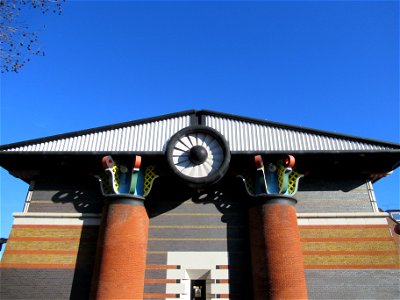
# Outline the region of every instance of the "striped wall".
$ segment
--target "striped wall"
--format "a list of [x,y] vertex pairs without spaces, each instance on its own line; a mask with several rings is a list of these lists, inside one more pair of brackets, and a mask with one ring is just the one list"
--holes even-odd
[[201,199],[189,199],[183,202],[177,201],[176,203],[159,201],[157,206],[154,210],[148,209],[151,215],[149,232],[147,265],[158,266],[146,270],[145,298],[181,299],[189,299],[190,293],[190,281],[199,279],[206,280],[208,299],[231,298],[246,299],[251,289],[249,256],[246,212],[240,209],[240,203],[225,192],[213,191],[208,194],[200,194]]
[[92,268],[94,261],[99,226],[61,225],[22,225],[14,224],[12,228],[2,260],[2,268],[64,268]]
[[[165,209],[162,208],[163,203],[159,197],[151,216],[148,261],[158,265],[157,269],[147,270],[146,276],[150,282],[146,281],[146,298],[182,299],[188,299],[188,280],[204,278],[208,285],[209,299],[227,298],[250,299],[251,285],[250,278],[247,230],[247,211],[241,199],[227,189],[201,194],[184,201],[164,201]],[[366,185],[361,185],[350,191],[341,191],[332,184],[323,192],[303,191],[303,199],[308,197],[310,201],[306,206],[318,205],[324,201],[334,202],[338,212],[299,212],[298,215],[305,268],[310,280],[309,288],[314,288],[319,283],[317,274],[334,271],[333,278],[340,278],[340,273],[349,270],[358,275],[353,279],[359,283],[358,289],[362,288],[361,276],[365,276],[367,270],[379,270],[383,275],[399,271],[399,254],[388,229],[386,214],[374,212]],[[358,206],[354,203],[345,205],[353,200],[357,201],[365,207],[364,212],[350,212],[346,209]],[[186,262],[196,256],[196,264],[203,264],[191,270]],[[377,288],[372,294],[377,299],[384,294],[381,289]],[[203,259],[207,254],[221,258],[216,264],[210,257]],[[196,270],[208,271],[199,274],[204,277],[196,277]],[[332,299],[332,292],[325,287],[326,292]],[[394,279],[386,282],[393,287]],[[319,200],[317,194],[326,198]],[[312,291],[311,295],[322,295]],[[344,203],[345,210],[339,206]],[[324,284],[329,287],[329,280]],[[332,289],[338,289],[333,284]]]
[[[250,282],[243,282],[243,275],[249,272],[247,263],[248,251],[246,244],[237,241],[246,240],[246,226],[237,224],[232,235],[236,237],[230,246],[227,236],[228,227],[222,221],[223,214],[212,211],[209,206],[203,214],[184,211],[203,210],[206,205],[194,203],[188,199],[169,214],[164,214],[151,219],[145,286],[145,299],[184,299],[188,294],[188,284],[190,279],[205,278],[210,290],[210,299],[227,298],[247,299]],[[380,271],[383,275],[399,271],[399,251],[394,242],[386,225],[301,225],[300,230],[306,273],[312,285],[321,283],[320,277],[328,273],[335,278],[340,277],[339,273],[349,274],[349,272],[359,275],[347,279],[360,281],[360,276],[367,274],[369,278],[375,273],[366,273],[367,270]],[[7,282],[14,278],[14,285],[18,282],[14,276],[25,278],[34,270],[44,275],[46,280],[59,278],[60,270],[64,272],[63,279],[67,274],[72,287],[75,270],[80,270],[90,277],[93,265],[98,226],[60,225],[42,225],[49,219],[36,217],[36,225],[14,224],[2,262],[2,270],[8,270],[2,281]],[[191,217],[192,222],[180,225],[179,218]],[[58,223],[69,223],[68,218],[59,218]],[[5,292],[12,290],[14,286],[9,283]],[[311,289],[311,294],[318,295],[317,291]],[[365,224],[368,219],[375,220],[375,218],[363,218]],[[386,281],[393,287],[394,276],[392,281]],[[18,217],[19,224],[24,218]],[[325,287],[326,292],[331,295],[330,291]]]
[[[206,280],[208,299],[251,299],[251,275],[248,242],[247,211],[242,200],[229,185],[213,190],[196,194],[183,191],[165,192],[169,187],[159,185],[160,191],[146,200],[150,221],[144,299],[188,299],[190,292],[190,280],[199,279]],[[386,214],[374,212],[365,186],[359,186],[347,193],[331,186],[318,193],[307,189],[299,200],[298,220],[310,299],[346,299],[359,294],[366,298],[384,299],[396,294],[400,273],[399,250],[394,241],[387,224]],[[53,203],[54,195],[76,190],[69,187],[58,188],[38,186],[29,201],[46,201],[40,209],[32,209],[34,202],[30,204],[28,212],[15,214],[15,220],[1,264],[2,278],[1,298],[24,299],[55,299],[82,299],[82,295],[89,295],[101,214],[78,212],[75,208],[82,198],[78,197],[76,202]],[[365,212],[343,211],[340,205],[352,199],[364,204]],[[310,212],[309,207],[322,205],[323,201],[337,203],[337,212]],[[71,205],[63,212],[55,212],[51,205]],[[84,195],[93,195],[90,189],[86,189]],[[41,294],[34,286],[42,286]],[[88,197],[95,202],[96,196]],[[308,198],[308,203],[300,209]]]
[[[16,223],[40,223],[38,224],[14,224],[0,265],[1,279],[0,299],[89,299],[91,281],[93,270],[98,232],[98,226],[66,225],[64,223],[84,223],[80,218],[64,218],[58,219],[54,218],[42,218],[38,217],[18,218]],[[52,219],[52,223],[61,223],[57,225],[51,224],[41,224]],[[93,221],[91,217],[89,223]]]
[[[387,225],[301,225],[300,231],[304,257],[305,269],[364,269],[399,268],[399,251]],[[3,267],[46,268],[74,268],[78,265],[80,266],[92,264],[99,226],[58,225],[17,225],[13,226],[2,262]],[[151,225],[148,254],[148,261],[155,265],[166,262],[166,258],[170,253],[179,252],[185,248],[190,252],[211,252],[215,250],[226,253],[228,249],[228,239],[226,235],[227,225]],[[238,254],[247,254],[245,226],[232,228],[238,237],[232,241],[234,248]],[[196,218],[208,217],[210,214],[203,215],[197,214]],[[175,231],[174,235],[170,236],[167,231]],[[208,249],[202,248],[201,244],[206,244]],[[207,223],[211,220],[207,218]]]
[[310,226],[300,226],[300,230],[302,246],[304,257],[304,264],[306,269],[395,269],[400,267],[399,255],[400,253],[396,247],[387,225],[344,225],[316,226],[308,225]]

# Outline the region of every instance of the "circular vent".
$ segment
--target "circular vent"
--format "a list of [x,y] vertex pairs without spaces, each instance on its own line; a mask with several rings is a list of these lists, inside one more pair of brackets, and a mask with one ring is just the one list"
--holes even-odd
[[215,183],[224,176],[228,168],[230,160],[230,152],[227,141],[220,133],[213,129],[205,126],[198,125],[183,129],[174,135],[171,139],[168,144],[166,153],[168,162],[174,173],[191,185],[195,187],[199,187],[203,185]]

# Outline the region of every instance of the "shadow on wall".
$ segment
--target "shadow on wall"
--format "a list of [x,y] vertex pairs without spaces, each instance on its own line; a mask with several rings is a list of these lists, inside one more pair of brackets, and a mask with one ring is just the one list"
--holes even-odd
[[221,221],[226,224],[226,233],[227,241],[229,284],[229,297],[237,299],[251,299],[252,284],[251,261],[249,243],[247,209],[246,204],[236,188],[237,182],[231,178],[227,178],[222,183],[217,185],[214,189],[206,190],[196,194],[192,197],[192,201],[199,204],[214,204],[218,211],[222,214]]
[[[244,202],[235,189],[235,181],[231,178],[225,179],[210,189],[199,191],[188,188],[185,184],[179,184],[173,179],[166,176],[155,181],[152,191],[145,201],[146,208],[150,218],[166,213],[176,208],[189,199],[198,205],[213,205],[222,215],[220,221],[226,224],[226,246],[228,254],[229,296],[241,299],[248,299],[252,297],[248,294],[252,289],[250,257],[247,220],[247,210]],[[77,261],[71,289],[70,299],[89,299],[92,286],[92,276],[95,269],[96,250],[99,237],[99,226],[83,226],[77,253]],[[100,212],[103,205],[102,196],[94,189],[75,189],[70,188],[54,193],[51,199],[54,203],[71,204],[78,213],[93,213]]]
[[153,218],[172,210],[179,206],[184,202],[191,197],[193,191],[182,184],[180,186],[176,181],[166,177],[158,179],[154,181],[152,189],[145,201],[145,206],[148,212],[149,218]]
[[[91,290],[92,280],[95,265],[97,245],[99,236],[99,226],[95,225],[88,225],[83,223],[82,229],[77,250],[76,263],[72,280],[70,295],[71,300],[89,299]],[[100,192],[97,182],[89,180],[83,184],[84,188],[80,189],[73,188],[79,184],[69,183],[63,184],[65,188],[54,193],[51,199],[55,205],[59,204],[67,206],[63,209],[69,212],[86,213],[98,213],[102,211],[103,205],[103,197]],[[46,187],[51,191],[53,187]]]
[[74,273],[71,289],[70,299],[73,300],[89,299],[91,290],[92,278],[93,275],[95,262],[97,245],[97,241],[99,233],[99,230],[98,226],[83,226],[77,256],[76,267]]
[[[169,178],[163,178],[156,181],[153,190],[145,201],[147,210],[150,218],[154,218],[158,216],[173,210],[178,207],[184,202],[189,200],[196,204],[196,212],[199,212],[199,206],[204,205],[204,211],[208,212],[213,211],[205,206],[214,205],[217,211],[222,214],[220,222],[226,224],[226,247],[228,255],[228,266],[221,266],[222,269],[228,267],[229,279],[229,296],[238,299],[249,299],[253,296],[248,294],[252,289],[250,255],[249,247],[247,211],[245,204],[238,194],[235,188],[235,180],[226,176],[222,181],[208,189],[198,190],[187,188],[184,184],[180,184]],[[216,282],[223,284],[226,281]]]
[[69,187],[65,189],[59,191],[54,194],[50,199],[56,204],[68,204],[73,205],[75,212],[82,213],[99,213],[102,211],[103,203],[103,197],[100,192],[100,189],[97,182],[94,182],[85,189],[74,189],[73,187]]

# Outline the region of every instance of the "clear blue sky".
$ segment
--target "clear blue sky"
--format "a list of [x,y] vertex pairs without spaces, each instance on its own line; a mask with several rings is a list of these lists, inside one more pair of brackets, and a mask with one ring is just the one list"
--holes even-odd
[[[38,33],[45,57],[36,57],[18,74],[1,74],[1,144],[4,144],[189,109],[207,109],[369,138],[400,143],[399,126],[399,2],[342,1],[246,2],[131,2],[67,1],[61,16],[31,11],[26,12],[25,19]],[[7,237],[12,223],[12,212],[21,211],[28,186],[1,170],[1,237]],[[375,185],[379,207],[384,209],[399,208],[399,170]]]

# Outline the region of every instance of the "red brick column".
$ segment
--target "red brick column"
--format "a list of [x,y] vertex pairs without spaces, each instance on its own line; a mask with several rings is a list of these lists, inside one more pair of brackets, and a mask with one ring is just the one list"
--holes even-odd
[[307,292],[299,230],[297,224],[296,211],[294,205],[298,202],[291,197],[281,196],[261,196],[257,198],[258,204],[249,209],[249,219],[250,241],[251,251],[254,299],[308,299]]
[[149,220],[142,198],[116,195],[116,197],[108,196],[109,204],[107,216],[102,219],[103,237],[98,249],[101,253],[100,264],[98,268],[96,296],[93,298],[100,299],[143,299],[144,287],[144,280],[146,264],[146,258]]

